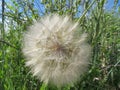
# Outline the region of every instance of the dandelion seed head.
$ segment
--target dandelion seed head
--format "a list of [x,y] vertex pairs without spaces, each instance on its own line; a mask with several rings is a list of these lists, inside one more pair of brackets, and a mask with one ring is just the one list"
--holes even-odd
[[24,37],[23,44],[23,52],[26,58],[26,66],[30,67],[33,74],[35,76],[42,81],[47,84],[49,84],[50,83],[59,87],[66,85],[72,85],[77,82],[82,74],[87,70],[89,63],[90,51],[91,49],[89,44],[87,44],[86,39],[87,34],[81,34],[81,36],[79,38],[74,35],[74,32],[79,29],[78,24],[79,23],[72,22],[68,16],[63,17],[56,14],[54,15],[50,15],[40,19],[40,20],[32,25],[25,34]]

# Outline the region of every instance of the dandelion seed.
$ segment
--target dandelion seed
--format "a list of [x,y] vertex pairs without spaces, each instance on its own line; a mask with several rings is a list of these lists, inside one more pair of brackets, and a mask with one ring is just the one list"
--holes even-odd
[[82,34],[79,38],[74,35],[75,31],[79,29],[78,27],[78,23],[72,22],[69,18],[68,16],[63,17],[55,14],[56,15],[52,15],[46,16],[37,22],[33,24],[25,34],[23,44],[24,42],[23,51],[24,55],[25,55],[27,60],[26,62],[26,66],[29,66],[31,69],[32,74],[42,81],[47,84],[52,84],[58,86],[56,87],[61,87],[65,85],[72,85],[77,82],[80,78],[81,75],[85,72],[88,67],[90,54],[90,46],[87,44],[86,39],[86,34]]

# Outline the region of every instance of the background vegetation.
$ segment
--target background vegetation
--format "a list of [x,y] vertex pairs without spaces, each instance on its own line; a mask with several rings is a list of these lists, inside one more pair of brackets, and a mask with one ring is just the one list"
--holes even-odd
[[107,0],[40,0],[27,0],[10,0],[10,4],[8,1],[2,0],[2,10],[0,14],[1,15],[0,30],[1,31],[0,36],[0,90],[58,90],[54,87],[48,87],[43,84],[34,77],[29,73],[29,69],[25,67],[25,60],[22,54],[21,50],[22,42],[22,38],[24,31],[26,31],[28,26],[32,24],[32,22],[33,22],[39,18],[42,18],[44,15],[52,13],[57,13],[61,15],[67,15],[65,14],[71,15],[72,19],[77,21],[79,20],[80,25],[83,30],[83,31],[87,32],[89,36],[89,40],[88,40],[92,47],[93,48],[92,61],[89,68],[89,71],[82,77],[80,82],[74,86],[73,87],[67,86],[62,89],[65,90],[120,90],[120,10],[118,6],[118,0],[114,0],[114,5],[112,9],[113,10],[108,11],[104,8],[107,2]]

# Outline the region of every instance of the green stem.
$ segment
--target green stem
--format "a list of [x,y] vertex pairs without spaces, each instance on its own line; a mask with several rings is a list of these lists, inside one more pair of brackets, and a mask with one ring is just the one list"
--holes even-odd
[[97,0],[94,0],[83,13],[81,17],[79,18],[77,22],[79,22],[85,15],[90,8],[95,2]]

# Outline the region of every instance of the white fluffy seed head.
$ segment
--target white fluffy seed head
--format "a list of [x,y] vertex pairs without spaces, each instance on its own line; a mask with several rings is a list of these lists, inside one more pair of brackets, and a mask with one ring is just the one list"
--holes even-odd
[[86,34],[82,34],[79,38],[74,35],[74,32],[79,29],[78,24],[79,23],[72,22],[68,16],[63,17],[55,14],[54,15],[44,16],[46,17],[42,18],[37,22],[33,24],[25,34],[24,36],[23,45],[23,52],[26,57],[26,66],[28,66],[31,68],[31,72],[32,72],[34,76],[36,76],[42,81],[47,84],[51,84],[61,87],[65,85],[69,85],[72,84],[72,85],[77,81],[79,80],[80,76],[81,75],[85,72],[87,68],[89,63],[90,51],[90,45],[87,44],[86,39]]

